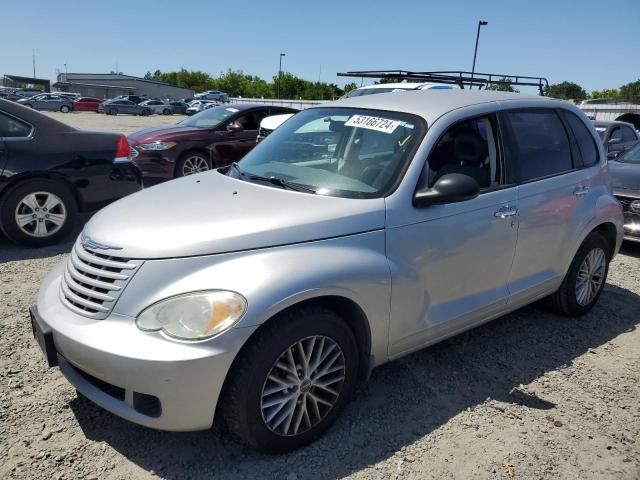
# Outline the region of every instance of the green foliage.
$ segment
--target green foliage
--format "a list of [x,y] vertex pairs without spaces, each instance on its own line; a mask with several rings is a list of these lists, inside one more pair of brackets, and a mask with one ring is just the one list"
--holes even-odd
[[587,93],[581,86],[575,83],[567,81],[564,81],[560,83],[550,85],[546,90],[546,95],[550,97],[567,100],[581,101],[587,98]]
[[[275,98],[279,88],[279,98],[318,100],[330,100],[342,95],[344,91],[336,85],[319,82],[313,82],[302,79],[284,71],[279,79],[277,74],[271,84],[260,77],[246,74],[241,71],[230,69],[216,77],[200,71],[188,71],[184,68],[175,72],[163,72],[156,70],[150,78],[181,87],[193,89],[198,92],[212,89],[224,91],[232,97],[259,98]],[[356,84],[348,84],[352,86],[356,89]]]
[[486,90],[495,91],[499,91],[519,93],[519,90],[513,88],[511,82],[508,78],[504,77],[497,83],[491,84],[485,88]]
[[640,103],[640,80],[628,83],[620,87],[620,97],[623,101],[627,101],[633,103]]
[[343,89],[343,94],[346,94],[353,90],[357,89],[358,87],[356,83],[354,83],[356,82],[346,83]]
[[611,88],[609,89],[604,89],[599,91],[597,90],[592,91],[589,98],[596,99],[601,99],[606,98],[617,99],[620,95],[620,90]]

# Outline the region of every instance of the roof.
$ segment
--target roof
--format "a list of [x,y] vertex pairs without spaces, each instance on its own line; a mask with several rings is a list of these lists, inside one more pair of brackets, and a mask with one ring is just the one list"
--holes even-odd
[[79,82],[57,82],[52,85],[55,89],[61,86],[82,86],[104,88],[110,89],[127,90],[132,90],[130,91],[136,90],[136,87],[123,86],[119,85],[109,85],[89,83]]
[[569,105],[567,102],[542,96],[517,93],[479,90],[455,89],[453,90],[412,90],[361,96],[341,99],[334,102],[322,104],[311,108],[343,107],[364,108],[405,112],[423,117],[430,124],[445,113],[457,109],[474,105],[493,102],[520,101],[530,101],[549,106],[564,105]]

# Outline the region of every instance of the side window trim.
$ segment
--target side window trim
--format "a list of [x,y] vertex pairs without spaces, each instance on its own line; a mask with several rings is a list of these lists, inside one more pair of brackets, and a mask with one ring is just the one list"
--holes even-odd
[[[516,185],[523,185],[570,173],[577,170],[574,160],[572,145],[573,137],[569,134],[562,118],[554,108],[534,107],[523,107],[521,108],[507,108],[500,111],[499,114],[502,118],[504,137],[508,153],[507,161],[516,174],[513,179]],[[509,121],[506,115],[512,112],[538,112],[547,113],[551,112],[557,116],[560,123],[562,124],[569,143],[572,168],[554,173],[533,178],[526,180],[522,180],[522,173],[519,162],[515,158],[511,145],[515,144],[515,138]]]
[[592,135],[589,136],[596,153],[596,162],[586,165],[580,149],[578,145],[577,134],[573,129],[568,119],[569,115],[573,115],[576,121],[579,121],[583,123],[577,115],[565,109],[558,109],[560,116],[566,128],[570,134],[572,150],[575,148],[576,152],[576,157],[578,161],[578,169],[589,168],[600,164],[602,159],[601,159],[599,147]]
[[28,122],[8,113],[8,112],[4,111],[0,111],[0,114],[16,120],[18,122],[28,126],[30,129],[29,133],[25,136],[17,137],[6,137],[0,136],[0,141],[6,142],[19,141],[28,141],[33,139],[35,131],[35,127]]

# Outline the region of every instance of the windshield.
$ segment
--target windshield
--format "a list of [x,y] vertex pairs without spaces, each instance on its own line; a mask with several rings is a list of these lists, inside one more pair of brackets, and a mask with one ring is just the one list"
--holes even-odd
[[638,143],[624,154],[616,159],[616,161],[624,163],[640,164],[640,143]]
[[[239,111],[237,108],[220,106],[207,109],[188,118],[179,123],[180,125],[198,128],[212,128],[217,126],[225,120]],[[192,106],[196,106],[194,103]]]
[[397,185],[426,129],[424,121],[412,115],[402,113],[350,108],[316,108],[303,111],[295,115],[272,133],[246,156],[239,164],[241,170],[233,168],[227,174],[242,179],[262,181],[272,179],[279,181],[270,183],[282,187],[287,183],[297,186],[303,186],[317,194],[350,198],[378,198],[386,195]]

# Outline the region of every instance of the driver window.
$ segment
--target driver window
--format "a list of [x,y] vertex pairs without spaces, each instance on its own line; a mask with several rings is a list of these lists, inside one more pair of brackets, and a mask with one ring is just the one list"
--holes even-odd
[[504,183],[496,140],[497,123],[494,115],[490,115],[460,122],[450,127],[440,139],[430,154],[428,161],[428,186],[432,187],[439,178],[446,174],[455,173],[465,174],[475,179],[482,189],[488,189]]

